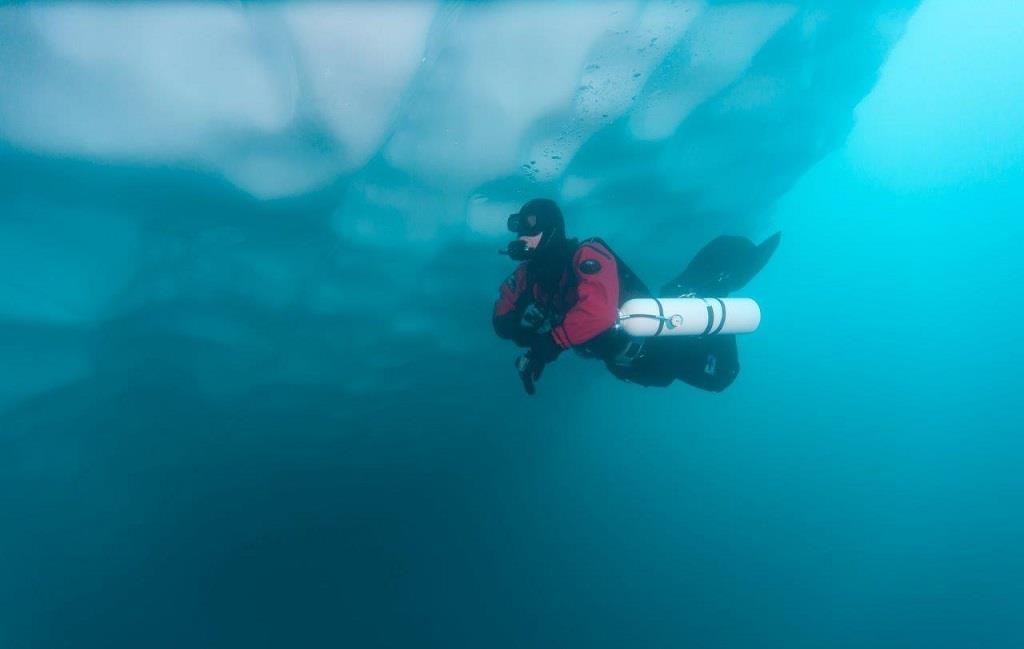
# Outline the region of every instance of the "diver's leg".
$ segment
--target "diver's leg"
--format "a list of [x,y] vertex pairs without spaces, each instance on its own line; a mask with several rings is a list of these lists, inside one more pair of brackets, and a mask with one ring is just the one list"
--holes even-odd
[[738,354],[735,335],[721,335],[708,337],[669,337],[648,339],[645,343],[643,355],[627,366],[618,366],[611,362],[606,363],[609,370],[617,377],[623,380],[645,386],[665,387],[678,379],[692,386],[705,390],[719,392],[728,387],[735,379],[739,371]]
[[664,352],[672,341],[668,339],[651,338],[644,341],[642,355],[628,364],[618,365],[611,361],[606,361],[606,365],[611,373],[619,379],[649,387],[664,387],[673,383],[676,378],[676,370],[669,355]]
[[676,378],[692,386],[709,391],[720,392],[732,384],[739,372],[738,351],[735,335],[721,335],[699,338],[675,338],[670,341],[680,343],[672,347],[671,356]]
[[767,263],[779,244],[781,233],[776,233],[757,246],[745,237],[733,236],[720,236],[701,249],[682,273],[663,287],[660,295],[664,297],[677,297],[691,294],[703,297],[724,297],[748,283]]

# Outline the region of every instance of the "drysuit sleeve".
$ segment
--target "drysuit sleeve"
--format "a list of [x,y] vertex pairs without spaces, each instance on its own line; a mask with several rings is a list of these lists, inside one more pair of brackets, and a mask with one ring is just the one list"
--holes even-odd
[[583,344],[614,326],[618,318],[619,283],[618,270],[615,258],[608,249],[597,242],[582,244],[573,259],[573,270],[577,279],[577,302],[569,309],[560,325],[552,329],[552,338],[563,349]]
[[500,285],[499,296],[494,306],[492,321],[496,333],[500,338],[516,340],[522,333],[520,324],[521,314],[521,302],[526,290],[526,264],[522,264]]

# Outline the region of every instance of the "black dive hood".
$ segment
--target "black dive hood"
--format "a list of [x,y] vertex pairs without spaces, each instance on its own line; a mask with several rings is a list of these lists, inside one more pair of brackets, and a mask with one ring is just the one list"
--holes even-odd
[[528,249],[525,242],[518,238],[509,242],[505,250],[500,252],[517,261],[525,261],[533,259],[542,259],[563,249],[566,240],[565,236],[564,219],[560,209],[553,200],[540,198],[532,200],[523,205],[521,209],[508,217],[508,229],[519,237],[543,234],[537,249]]

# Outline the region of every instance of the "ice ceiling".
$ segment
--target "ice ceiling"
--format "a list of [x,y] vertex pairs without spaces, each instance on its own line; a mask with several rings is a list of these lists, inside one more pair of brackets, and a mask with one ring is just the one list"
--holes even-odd
[[[504,266],[494,254],[509,209],[538,194],[561,200],[575,234],[606,236],[644,272],[672,272],[707,234],[756,230],[763,211],[850,131],[854,106],[867,94],[916,1],[888,0],[842,3],[808,0],[803,2],[385,3],[24,3],[0,8],[0,242],[5,278],[0,284],[0,316],[8,343],[2,354],[18,376],[0,389],[0,406],[103,372],[135,374],[140,357],[184,368],[212,392],[264,382],[332,383],[358,392],[394,379],[410,349],[463,350],[487,341],[486,310]],[[361,314],[405,312],[368,325]],[[188,352],[169,351],[168,340],[189,341]],[[126,345],[150,352],[119,355]]]

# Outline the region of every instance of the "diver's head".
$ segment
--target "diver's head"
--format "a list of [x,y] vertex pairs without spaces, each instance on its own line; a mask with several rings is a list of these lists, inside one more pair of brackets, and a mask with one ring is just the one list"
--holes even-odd
[[564,246],[566,239],[565,234],[564,219],[560,209],[553,200],[540,198],[528,201],[519,211],[508,217],[508,229],[517,235],[516,239],[510,242],[507,247],[507,253],[511,258],[519,261],[537,259],[544,259],[557,254]]

